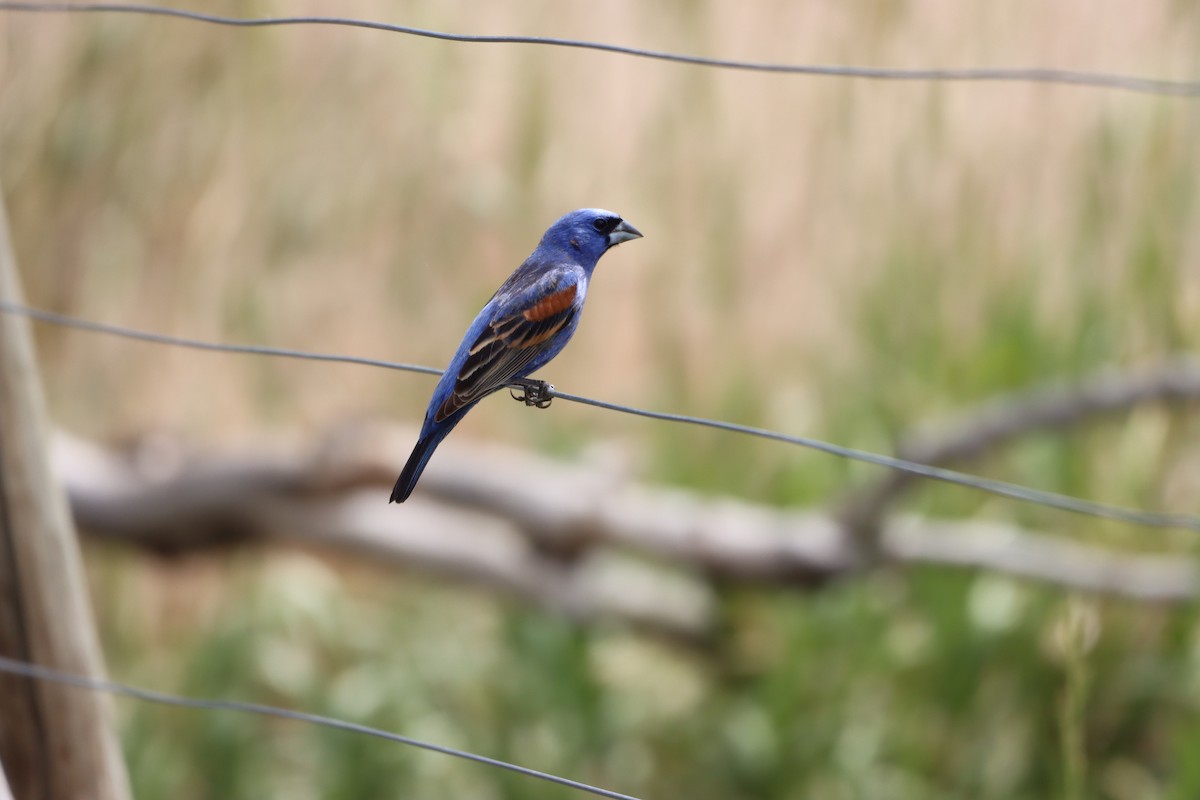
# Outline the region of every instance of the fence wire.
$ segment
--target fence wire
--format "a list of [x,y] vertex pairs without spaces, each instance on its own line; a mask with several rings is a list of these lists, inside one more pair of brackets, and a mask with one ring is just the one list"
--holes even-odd
[[814,64],[795,64],[716,58],[598,42],[555,37],[461,34],[369,20],[331,16],[314,16],[255,18],[232,17],[145,4],[0,2],[0,11],[56,13],[119,13],[170,17],[212,24],[247,28],[283,25],[320,25],[354,27],[460,43],[518,44],[590,50],[700,67],[768,73],[899,81],[917,81],[1041,83],[1112,89],[1154,95],[1200,98],[1200,81],[1157,79],[1134,75],[1032,67],[1006,68],[910,69]]
[[[704,427],[780,442],[985,492],[995,495],[1069,512],[1147,527],[1200,531],[1200,516],[1143,510],[1103,503],[844,446],[816,439],[730,422],[674,413],[653,411],[562,392],[550,387],[551,397],[603,409],[657,420]],[[309,352],[287,348],[252,345],[225,344],[138,330],[16,304],[0,301],[0,312],[22,315],[45,323],[145,342],[210,351],[345,363],[441,376],[442,370],[419,365],[345,355]]]
[[128,697],[147,702],[208,711],[225,711],[287,719],[313,725],[370,736],[510,771],[536,779],[553,783],[614,800],[640,800],[635,797],[459,749],[427,742],[369,726],[310,713],[250,702],[187,697],[138,687],[113,681],[83,676],[0,656],[0,672],[87,690]]

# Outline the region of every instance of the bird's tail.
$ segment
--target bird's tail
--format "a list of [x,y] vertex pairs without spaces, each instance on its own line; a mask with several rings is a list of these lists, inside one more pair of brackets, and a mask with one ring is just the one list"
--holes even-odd
[[389,502],[402,503],[409,497],[437,446],[445,437],[453,426],[452,424],[435,430],[423,433],[416,444],[407,462],[401,472],[391,494]]

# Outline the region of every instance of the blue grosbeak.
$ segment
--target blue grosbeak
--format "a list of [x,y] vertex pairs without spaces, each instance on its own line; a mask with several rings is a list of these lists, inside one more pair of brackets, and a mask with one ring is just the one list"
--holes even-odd
[[478,401],[497,390],[518,383],[559,354],[577,328],[591,275],[600,257],[610,248],[622,242],[641,237],[641,233],[615,213],[599,209],[582,209],[570,212],[552,224],[533,253],[506,280],[476,317],[433,393],[418,440],[393,489],[389,502],[402,502],[408,498],[436,447]]

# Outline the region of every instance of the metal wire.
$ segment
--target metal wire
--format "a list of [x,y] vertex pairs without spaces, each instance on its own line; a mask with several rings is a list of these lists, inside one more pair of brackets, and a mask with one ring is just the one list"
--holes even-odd
[[144,4],[0,2],[0,11],[56,13],[118,13],[163,16],[226,26],[253,27],[306,24],[356,27],[454,42],[504,44],[522,44],[591,50],[702,67],[758,72],[898,81],[1030,82],[1114,89],[1139,93],[1181,97],[1200,97],[1200,81],[1165,80],[1130,75],[1074,70],[1031,68],[900,69],[834,65],[777,63],[706,57],[590,41],[550,37],[460,34],[368,20],[327,16],[252,18],[231,17]]
[[503,761],[446,746],[439,745],[364,725],[315,714],[250,702],[186,697],[133,686],[113,681],[82,676],[0,656],[0,672],[8,673],[83,689],[129,697],[148,702],[187,708],[261,715],[298,721],[314,725],[366,735],[506,770],[614,800],[638,800],[638,798]]
[[[1102,503],[852,448],[815,439],[724,421],[673,413],[653,411],[557,391],[550,386],[550,397],[650,419],[706,427],[794,445],[841,457],[888,468],[1005,497],[1074,513],[1148,527],[1200,531],[1200,517],[1195,515],[1147,511]],[[284,348],[216,343],[137,330],[83,319],[21,305],[0,301],[0,312],[18,314],[47,323],[147,342],[211,351],[273,356],[329,362],[339,362],[436,375],[442,375],[440,370],[424,366],[334,354],[316,353]]]

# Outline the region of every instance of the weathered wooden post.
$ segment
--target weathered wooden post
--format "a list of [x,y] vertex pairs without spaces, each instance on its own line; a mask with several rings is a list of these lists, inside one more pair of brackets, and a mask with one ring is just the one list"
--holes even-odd
[[[28,319],[0,312],[0,655],[89,676],[102,676],[101,655],[93,625],[79,550],[66,499],[51,473],[47,445],[48,430]],[[9,792],[22,800],[124,800],[129,797],[128,779],[110,716],[110,699],[92,692],[5,674],[0,677],[0,775],[7,775],[7,787],[0,788],[0,798]],[[3,201],[0,195],[0,302],[21,303],[22,294],[9,239]]]

